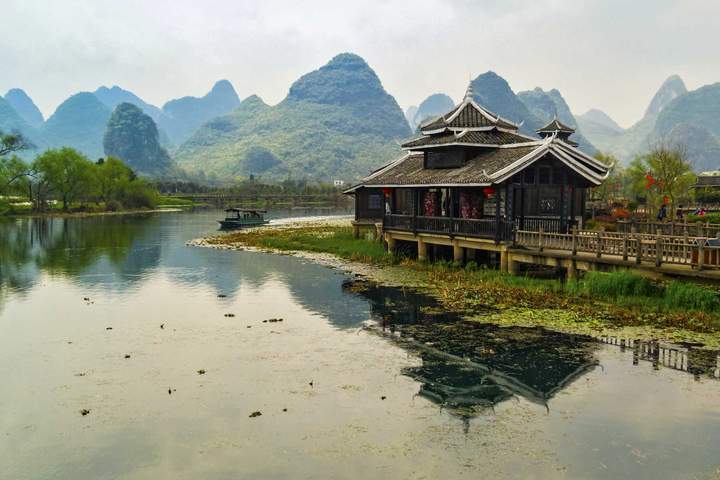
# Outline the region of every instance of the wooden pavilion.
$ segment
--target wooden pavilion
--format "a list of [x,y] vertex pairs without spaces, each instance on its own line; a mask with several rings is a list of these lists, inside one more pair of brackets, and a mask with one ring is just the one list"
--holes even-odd
[[564,233],[583,220],[587,189],[598,185],[608,176],[609,166],[580,151],[570,137],[574,130],[556,119],[537,131],[540,138],[527,136],[518,132],[519,126],[489,111],[474,101],[470,86],[463,101],[447,113],[420,125],[420,136],[403,144],[404,156],[373,172],[346,192],[355,196],[356,224],[382,223],[384,232],[402,232],[413,235],[430,234],[436,239],[461,237],[503,243],[510,241],[515,230],[537,230]]

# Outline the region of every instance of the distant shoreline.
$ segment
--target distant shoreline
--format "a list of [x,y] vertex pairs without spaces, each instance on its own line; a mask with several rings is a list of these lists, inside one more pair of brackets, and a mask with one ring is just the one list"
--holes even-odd
[[64,212],[60,211],[44,212],[10,213],[11,214],[0,215],[0,219],[4,218],[9,219],[34,218],[81,218],[99,216],[107,216],[130,215],[149,213],[163,213],[180,212],[184,209],[175,207],[170,207],[166,208],[142,209],[137,209],[114,211],[80,212]]

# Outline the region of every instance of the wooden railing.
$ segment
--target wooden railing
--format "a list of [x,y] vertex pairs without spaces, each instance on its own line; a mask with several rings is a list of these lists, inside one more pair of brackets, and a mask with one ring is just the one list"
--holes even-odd
[[433,217],[391,214],[385,214],[383,221],[383,228],[424,233],[434,233],[452,236],[456,235],[501,240],[510,240],[512,235],[512,224],[501,219],[499,230],[496,218],[471,219],[444,217]]
[[594,231],[579,231],[575,228],[570,234],[541,231],[518,230],[515,235],[515,245],[540,250],[556,250],[567,251],[575,256],[578,252],[594,254],[595,258],[612,257],[637,263],[652,262],[658,267],[664,264],[687,265],[698,268],[720,269],[720,246],[708,246],[708,240],[715,240],[702,237],[695,238],[682,236],[672,236]]
[[[647,221],[641,222],[629,220],[625,221],[621,220],[617,222],[617,228],[619,232],[624,233],[658,234],[672,236],[704,237],[706,238],[717,237],[720,233],[720,224],[705,222],[649,222]],[[530,227],[525,230],[533,230]]]
[[552,232],[567,233],[576,224],[575,220],[568,218],[562,219],[558,217],[524,216],[526,217],[515,217],[515,224],[519,229],[531,231],[538,231],[542,229],[546,232]]

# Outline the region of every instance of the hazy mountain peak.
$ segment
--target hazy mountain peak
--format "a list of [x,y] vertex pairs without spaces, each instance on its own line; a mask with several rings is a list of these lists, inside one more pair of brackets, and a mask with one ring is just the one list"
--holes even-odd
[[201,97],[187,96],[169,101],[161,108],[165,116],[159,120],[160,125],[169,135],[174,144],[182,143],[207,122],[214,118],[231,112],[240,106],[240,100],[232,84],[227,79],[216,82],[208,93]]
[[253,94],[242,100],[241,105],[245,106],[249,105],[268,106],[263,100],[263,99],[256,94]]
[[432,117],[436,117],[446,113],[452,109],[455,105],[451,97],[443,93],[435,93],[426,98],[419,106],[412,119],[411,126],[413,129],[426,120]]
[[112,87],[100,86],[94,93],[97,98],[112,110],[122,103],[130,103],[140,108],[145,114],[150,115],[156,123],[160,118],[162,114],[161,110],[157,107],[146,102],[134,93],[128,90],[124,89],[117,85],[113,85]]
[[328,181],[335,179],[355,180],[400,154],[397,140],[410,136],[410,130],[401,110],[394,98],[385,91],[378,77],[363,59],[353,54],[340,54],[321,67],[304,75],[293,83],[286,98],[277,105],[267,106],[257,95],[246,98],[236,110],[205,124],[177,150],[176,157],[178,163],[185,168],[229,176],[262,174],[266,178],[279,179],[291,177],[300,178],[308,177]]
[[590,109],[585,113],[581,115],[577,116],[578,120],[582,119],[591,122],[593,122],[601,126],[614,130],[618,132],[622,132],[623,128],[612,119],[609,115],[602,111],[598,109]]
[[92,158],[103,156],[102,136],[112,111],[93,93],[87,92],[80,92],[66,99],[48,119],[44,126],[43,130],[47,136],[47,140],[51,146],[72,146]]
[[682,79],[677,75],[672,75],[665,80],[652,99],[646,111],[645,115],[657,115],[669,103],[676,98],[688,92],[688,91]]
[[38,127],[42,125],[44,121],[44,117],[38,108],[24,90],[17,88],[12,88],[5,95],[5,99],[23,120],[29,125],[34,127]]
[[309,101],[318,103],[340,105],[363,104],[369,101],[382,101],[387,97],[391,97],[385,91],[377,75],[367,63],[358,55],[350,53],[343,53],[334,57],[326,64],[318,69],[304,75],[292,84],[286,99],[291,101],[298,100]]
[[220,95],[227,96],[231,98],[234,97],[239,99],[235,89],[229,80],[223,79],[216,82],[208,95]]

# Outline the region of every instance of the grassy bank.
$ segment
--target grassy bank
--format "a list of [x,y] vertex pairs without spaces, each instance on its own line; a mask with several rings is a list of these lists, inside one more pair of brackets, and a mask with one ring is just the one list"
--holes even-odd
[[565,284],[560,281],[508,275],[492,269],[481,268],[472,263],[463,268],[444,262],[429,263],[395,257],[386,253],[380,243],[353,238],[350,227],[326,226],[300,227],[276,229],[267,228],[210,238],[210,244],[241,245],[284,251],[303,251],[334,254],[342,259],[379,266],[374,276],[383,282],[420,288],[438,297],[448,309],[461,311],[471,316],[478,312],[486,312],[489,306],[496,311],[488,317],[484,313],[479,319],[511,324],[544,324],[560,330],[590,333],[619,328],[643,329],[645,336],[656,336],[655,328],[664,329],[663,338],[691,340],[694,332],[708,334],[714,338],[720,338],[720,303],[717,290],[687,282],[656,283],[627,271],[609,274],[592,272],[579,281]]
[[121,205],[114,203],[108,205],[103,202],[93,203],[72,203],[67,210],[63,209],[61,204],[57,203],[49,203],[44,211],[35,211],[30,204],[25,202],[7,203],[0,205],[0,217],[56,217],[61,216],[66,217],[111,214],[138,213],[170,208],[175,209],[186,209],[205,206],[205,204],[198,203],[191,200],[163,196],[158,199],[157,204],[152,206],[137,208],[125,208]]

